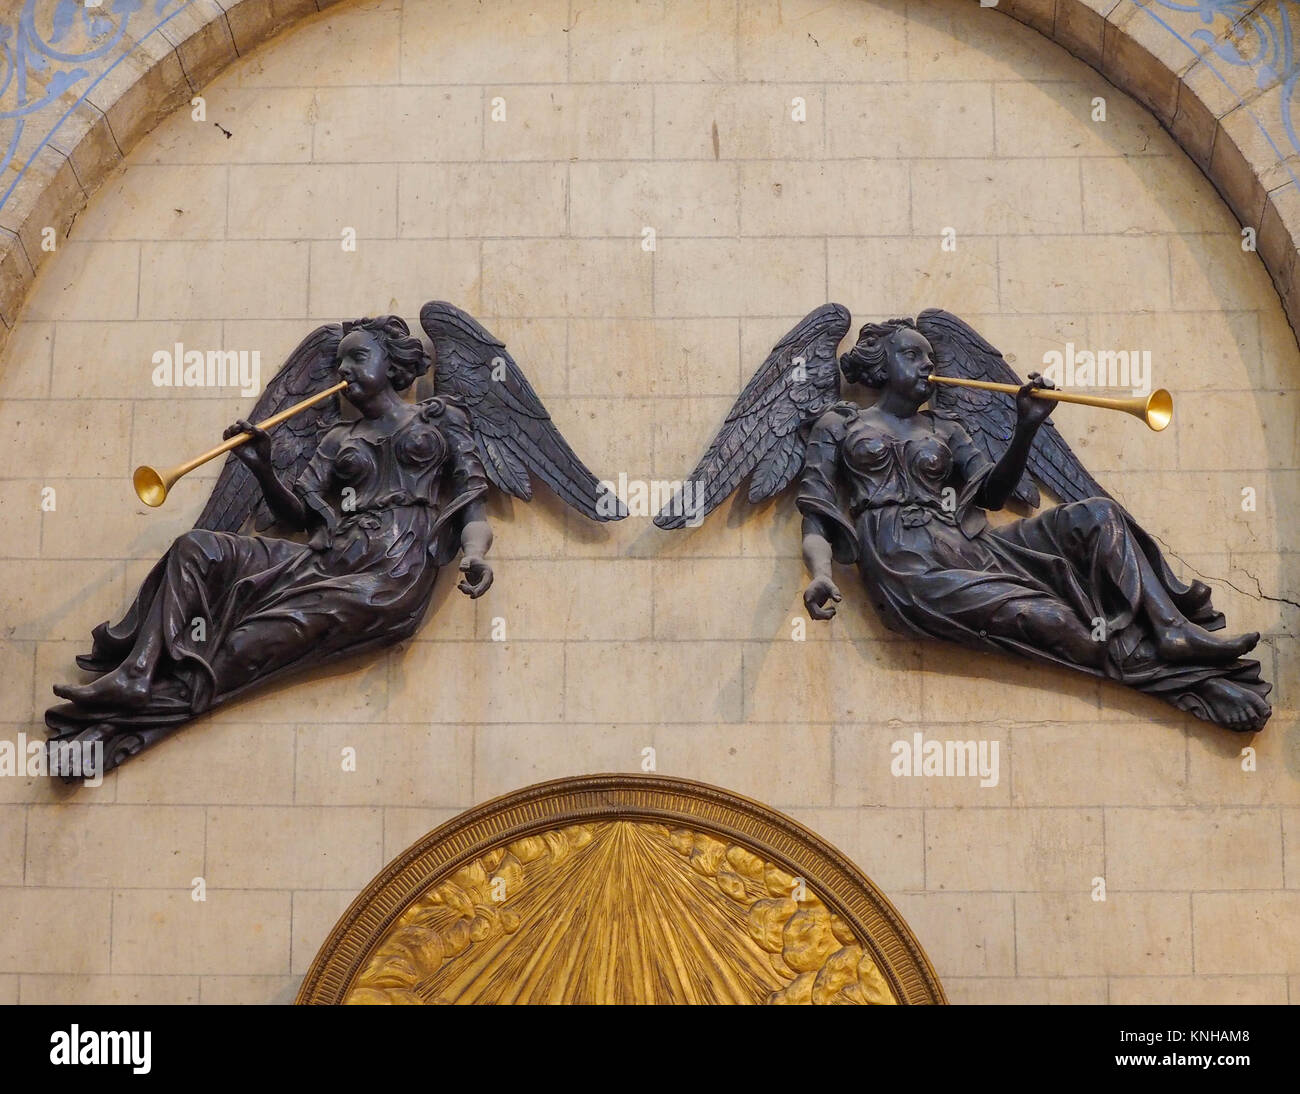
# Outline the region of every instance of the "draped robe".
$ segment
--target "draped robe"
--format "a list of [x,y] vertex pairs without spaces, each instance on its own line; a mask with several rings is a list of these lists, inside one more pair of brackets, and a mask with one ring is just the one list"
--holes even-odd
[[[1265,696],[1272,686],[1261,680],[1258,661],[1242,659],[1224,663],[1166,662],[1159,657],[1151,623],[1142,609],[1144,575],[1140,557],[1186,619],[1213,630],[1224,625],[1203,582],[1183,583],[1173,574],[1157,544],[1115,500],[1103,496],[1057,506],[995,528],[974,502],[994,465],[960,425],[922,410],[912,420],[922,427],[919,435],[898,435],[881,416],[839,403],[817,420],[810,434],[798,501],[801,511],[817,519],[830,540],[836,561],[857,564],[870,598],[886,627],[909,636],[947,639],[972,648],[999,650],[1054,663],[1126,684],[1212,721],[1210,709],[1194,689],[1208,679],[1223,678]],[[1017,608],[1031,600],[1052,602],[1106,645],[1102,665],[1080,663],[1030,637]]]
[[488,489],[464,408],[449,400],[434,398],[417,405],[411,417],[388,436],[367,436],[363,422],[340,423],[327,432],[293,488],[317,523],[309,542],[195,529],[179,537],[146,577],[132,606],[120,623],[95,627],[92,652],[77,659],[80,666],[101,675],[130,660],[140,641],[161,643],[163,651],[144,707],[57,705],[47,710],[46,721],[56,739],[103,739],[107,769],[186,721],[280,675],[407,639],[417,630],[428,607],[439,567],[454,558],[463,509]]

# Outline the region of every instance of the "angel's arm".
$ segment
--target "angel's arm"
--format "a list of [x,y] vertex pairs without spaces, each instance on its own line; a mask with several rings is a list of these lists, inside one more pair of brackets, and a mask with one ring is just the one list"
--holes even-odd
[[493,531],[486,514],[486,502],[480,499],[467,506],[465,520],[461,534],[461,549],[466,558],[483,559],[493,543]]
[[1018,416],[1011,440],[1006,450],[985,477],[975,499],[976,504],[985,509],[1001,509],[1011,497],[1025,472],[1035,437],[1040,427],[1051,412],[1052,404],[1046,400],[1032,397],[1029,393],[1036,387],[1050,386],[1038,378],[1036,374],[1031,374],[1031,381],[1022,387],[1017,397]]
[[333,485],[335,462],[348,427],[344,425],[338,425],[325,432],[307,465],[294,484],[291,493],[303,514],[297,527],[315,531],[318,537],[333,537],[339,517],[326,498]]
[[301,497],[283,483],[276,472],[271,457],[272,449],[270,435],[245,420],[241,419],[226,429],[223,435],[225,439],[241,432],[249,432],[252,439],[232,451],[252,473],[256,479],[267,504],[278,522],[295,529],[305,529],[308,525],[308,510]]
[[493,542],[493,530],[487,518],[486,499],[487,478],[473,436],[468,412],[459,406],[450,403],[444,413],[443,430],[451,446],[450,473],[454,497],[470,490],[478,494],[465,508],[461,527],[460,544],[463,557],[459,568],[466,575],[458,587],[473,598],[480,596],[490,587],[493,579],[492,571],[485,558]]
[[806,608],[813,619],[829,619],[836,613],[832,603],[842,598],[832,578],[832,561],[851,562],[856,558],[858,551],[856,535],[839,506],[836,473],[839,449],[843,438],[844,420],[839,411],[831,410],[815,423],[810,433],[801,476],[797,505],[803,514],[803,557],[811,579],[804,596]]
[[313,512],[296,493],[285,486],[273,469],[267,468],[265,472],[258,474],[258,479],[268,506],[279,522],[297,529],[307,529],[312,522],[310,514]]

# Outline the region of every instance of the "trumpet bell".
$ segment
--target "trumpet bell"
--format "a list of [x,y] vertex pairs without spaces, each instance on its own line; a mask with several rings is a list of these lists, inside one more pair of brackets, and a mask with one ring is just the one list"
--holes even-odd
[[1170,392],[1162,388],[1152,392],[1146,401],[1144,417],[1147,425],[1154,431],[1162,431],[1171,423],[1173,415],[1173,401]]
[[132,479],[135,492],[142,502],[151,507],[159,507],[165,502],[168,490],[168,484],[158,472],[149,466],[141,466],[135,469]]

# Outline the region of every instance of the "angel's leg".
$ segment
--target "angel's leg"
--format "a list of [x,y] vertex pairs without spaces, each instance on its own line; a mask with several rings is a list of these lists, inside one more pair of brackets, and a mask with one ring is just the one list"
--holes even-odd
[[[166,601],[175,585],[171,580],[164,580],[158,587],[141,620],[136,640],[131,650],[116,668],[84,686],[54,686],[53,691],[60,697],[88,708],[139,709],[147,705],[158,664],[165,649],[163,624]],[[176,563],[178,540],[168,564],[168,571],[172,570]]]
[[1271,707],[1257,691],[1228,679],[1212,678],[1199,683],[1193,693],[1200,702],[1179,703],[1197,716],[1238,732],[1255,732],[1262,729],[1271,714]]
[[88,708],[137,709],[147,705],[155,671],[164,646],[161,631],[164,592],[161,588],[150,605],[141,626],[136,643],[126,658],[117,668],[82,686],[54,685],[53,692],[60,697]]
[[1050,652],[1067,663],[1099,669],[1105,663],[1106,645],[1094,640],[1091,632],[1068,606],[1058,601],[1040,597],[1028,596],[1005,601],[994,610],[989,618],[987,629],[994,634],[1018,639],[1030,645]]
[[223,548],[221,537],[202,531],[192,531],[177,538],[168,554],[165,573],[143,615],[131,650],[115,669],[84,686],[55,686],[53,690],[60,697],[87,708],[139,709],[147,705],[158,665],[167,648],[167,637],[184,626],[184,621],[203,614],[196,606],[206,599],[202,593],[214,575],[218,576],[225,563],[233,560]]
[[1126,590],[1148,618],[1160,658],[1168,662],[1220,663],[1233,661],[1248,652],[1258,643],[1258,633],[1218,638],[1186,617],[1177,605],[1132,531],[1129,519],[1122,507],[1109,498],[1094,498],[1061,506],[1046,519],[1059,530],[1063,544],[1086,574],[1099,561],[1110,573],[1117,588]]
[[1242,657],[1257,645],[1260,636],[1256,631],[1236,636],[1217,637],[1189,619],[1180,611],[1144,553],[1137,549],[1134,554],[1141,578],[1142,604],[1155,632],[1157,649],[1163,660],[1177,662],[1226,662]]

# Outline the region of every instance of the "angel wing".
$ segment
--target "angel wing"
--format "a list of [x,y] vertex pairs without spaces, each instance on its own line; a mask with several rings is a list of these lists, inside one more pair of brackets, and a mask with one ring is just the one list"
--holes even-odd
[[747,476],[751,476],[748,497],[754,503],[778,494],[799,472],[804,460],[808,426],[839,398],[840,382],[836,349],[850,327],[850,312],[840,304],[828,303],[811,312],[779,341],[743,391],[689,479],[695,495],[693,504],[686,505],[680,489],[653,521],[663,529],[683,528],[688,519],[701,519],[725,500]]
[[427,390],[427,380],[421,379],[419,397],[441,394],[455,395],[467,405],[478,450],[490,481],[506,493],[525,501],[532,499],[531,473],[539,476],[565,503],[597,522],[626,518],[628,509],[579,459],[556,427],[533,388],[501,342],[469,314],[447,302],[435,301],[423,305],[419,319],[434,348],[433,391]]
[[[337,349],[343,333],[343,324],[329,324],[317,328],[302,341],[270,381],[249,416],[249,421],[259,421],[337,382],[333,372]],[[194,527],[213,531],[238,532],[249,518],[254,516],[256,529],[262,530],[276,523],[255,477],[232,453],[226,460],[211,496]],[[310,462],[324,433],[341,419],[340,401],[337,394],[288,419],[272,432],[272,463],[282,482],[295,482]]]
[[[1007,363],[1000,352],[964,321],[941,309],[928,309],[917,317],[917,327],[932,345],[939,373],[966,378],[1020,385],[1024,383]],[[1013,495],[1030,507],[1038,507],[1042,500],[1033,480],[1037,479],[1065,502],[1110,495],[1091,476],[1049,419],[1040,428],[1033,443],[1024,474]],[[1003,455],[1011,440],[1017,416],[1014,401],[1003,394],[949,385],[938,386],[930,405],[936,415],[959,422],[994,463]]]

